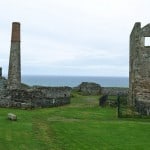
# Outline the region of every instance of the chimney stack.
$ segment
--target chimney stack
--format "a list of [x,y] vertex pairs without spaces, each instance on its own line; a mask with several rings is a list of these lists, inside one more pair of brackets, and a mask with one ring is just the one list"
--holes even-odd
[[20,23],[18,22],[13,22],[12,25],[12,29],[11,42],[10,55],[9,62],[8,79],[8,88],[11,89],[16,89],[20,88],[21,82],[21,66],[20,49]]

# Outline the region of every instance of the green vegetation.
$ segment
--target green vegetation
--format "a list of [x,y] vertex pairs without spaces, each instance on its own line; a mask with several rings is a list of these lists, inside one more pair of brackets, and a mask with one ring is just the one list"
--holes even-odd
[[[43,150],[142,150],[140,149],[148,150],[150,146],[149,137],[150,139],[150,119],[129,119],[125,118],[117,119],[117,112],[116,108],[112,108],[108,107],[104,108],[100,108],[98,105],[98,96],[83,96],[73,93],[72,101],[70,105],[59,107],[46,109],[28,110],[7,109],[1,108],[0,111],[0,149],[3,150]],[[7,120],[7,113],[10,112],[15,113],[18,117],[18,121],[15,122]]]

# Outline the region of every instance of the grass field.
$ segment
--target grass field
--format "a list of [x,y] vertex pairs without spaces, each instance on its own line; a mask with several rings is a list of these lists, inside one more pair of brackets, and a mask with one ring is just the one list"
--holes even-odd
[[[150,150],[150,119],[117,119],[116,108],[100,108],[98,105],[98,96],[82,96],[75,93],[70,105],[54,108],[44,109],[30,110],[26,110],[8,109],[0,108],[0,150],[65,150]],[[18,116],[18,121],[14,122],[7,120],[7,113],[11,112],[14,113]]]

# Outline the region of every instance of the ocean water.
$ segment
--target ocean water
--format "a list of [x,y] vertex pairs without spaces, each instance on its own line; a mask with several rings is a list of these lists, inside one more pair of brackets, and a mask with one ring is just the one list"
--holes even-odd
[[94,82],[101,85],[103,87],[127,87],[129,86],[128,79],[129,81],[128,77],[104,77],[82,76],[28,76],[30,75],[22,76],[22,82],[29,85],[33,86],[34,85],[51,86],[67,86],[74,87],[78,86],[81,82]]

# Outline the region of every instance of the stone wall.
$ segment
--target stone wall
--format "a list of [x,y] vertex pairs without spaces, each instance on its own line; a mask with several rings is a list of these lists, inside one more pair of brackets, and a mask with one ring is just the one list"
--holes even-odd
[[23,87],[19,89],[7,89],[7,80],[5,79],[0,79],[0,107],[4,107],[21,108],[25,109],[30,108],[38,108],[51,107],[64,105],[70,103],[70,94],[72,89],[69,87],[46,87],[38,86],[30,87],[23,85]]
[[150,102],[148,101],[149,102],[145,101],[136,101],[135,106],[136,106],[136,110],[142,115],[148,115],[149,117],[150,113]]
[[7,85],[7,81],[4,77],[0,77],[0,100],[2,96],[3,97],[5,92],[6,92]]
[[119,94],[128,95],[129,89],[128,88],[114,87],[102,87],[102,94],[105,95],[118,95]]
[[130,80],[129,87],[129,105],[136,107],[138,111],[142,114],[150,115],[146,112],[149,112],[150,94],[150,46],[146,46],[145,43],[145,38],[150,37],[150,24],[146,25],[145,27],[141,28],[141,23],[135,23],[135,24],[130,36],[130,75],[129,82]]
[[115,87],[101,87],[99,84],[91,82],[83,82],[78,86],[73,89],[79,92],[81,92],[81,94],[86,95],[101,95],[99,94],[106,95],[117,95],[119,94],[128,95],[129,91],[129,88]]
[[[72,88],[68,87],[50,87],[36,86],[30,87],[24,84],[23,83],[20,89],[11,89],[7,88],[7,81],[5,78],[1,78],[0,81],[0,107],[4,107],[23,108],[25,109],[30,108],[38,108],[51,107],[64,105],[70,103],[70,100]],[[85,95],[98,95],[102,94],[105,95],[105,94],[110,95],[116,95],[120,93],[123,94],[127,94],[128,92],[128,88],[108,87],[102,87],[98,84],[89,82],[82,82],[79,86],[74,89],[80,92]]]
[[[38,86],[40,87],[34,87],[32,90],[36,93],[32,96],[35,96],[33,97],[31,102],[34,107],[47,107],[58,106],[66,104],[69,104],[70,102],[70,97],[72,88],[68,87],[42,87]],[[37,92],[38,93],[38,97],[36,98],[37,93],[36,95]],[[42,102],[41,100],[42,98]]]

